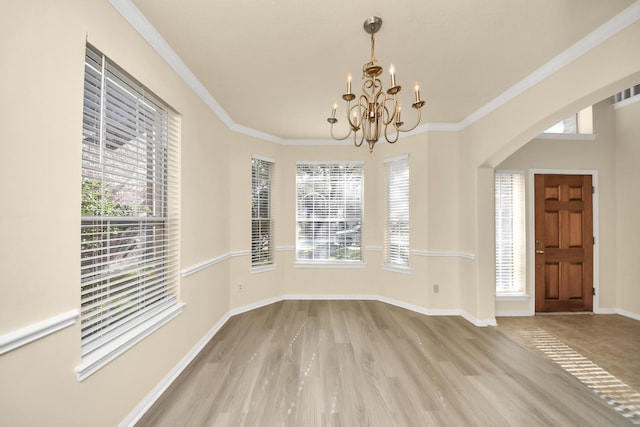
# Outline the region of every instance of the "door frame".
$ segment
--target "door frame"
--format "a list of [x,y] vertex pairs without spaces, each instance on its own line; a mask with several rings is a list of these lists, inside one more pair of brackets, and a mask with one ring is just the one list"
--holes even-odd
[[599,284],[599,213],[598,215],[599,207],[598,198],[599,194],[598,175],[598,170],[545,169],[529,169],[528,186],[528,205],[527,212],[528,216],[527,229],[528,236],[527,240],[528,266],[529,270],[528,279],[531,286],[529,292],[531,296],[530,301],[530,314],[535,316],[535,252],[533,249],[533,243],[535,239],[535,188],[534,175],[539,174],[572,175],[590,175],[592,178],[592,185],[596,190],[592,197],[593,223],[593,235],[595,239],[595,243],[593,247],[593,286],[595,290],[595,294],[593,298],[593,313],[599,313],[599,299],[600,295]]

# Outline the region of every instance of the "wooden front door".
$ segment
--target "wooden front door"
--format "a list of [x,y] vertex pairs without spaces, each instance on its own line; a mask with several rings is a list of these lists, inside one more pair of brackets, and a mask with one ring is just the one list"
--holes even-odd
[[536,312],[556,312],[593,311],[593,246],[592,177],[588,175],[535,175],[535,306]]

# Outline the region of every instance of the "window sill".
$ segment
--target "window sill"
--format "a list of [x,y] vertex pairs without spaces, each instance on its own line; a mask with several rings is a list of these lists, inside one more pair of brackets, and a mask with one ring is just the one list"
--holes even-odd
[[276,270],[278,265],[274,264],[268,264],[270,265],[266,265],[251,267],[250,272],[250,274],[255,274]]
[[530,296],[526,294],[497,294],[496,297],[496,301],[528,301],[530,298]]
[[382,264],[382,269],[387,271],[405,274],[410,275],[412,272],[411,268],[407,266],[402,266],[390,264]]
[[121,355],[142,340],[182,313],[185,304],[183,302],[172,305],[113,341],[96,350],[87,356],[83,357],[81,364],[74,369],[78,381],[82,381]]
[[328,262],[320,261],[312,262],[298,261],[294,264],[296,268],[317,268],[340,269],[361,269],[366,268],[366,264],[362,261],[342,262]]
[[542,133],[536,137],[537,139],[556,140],[581,141],[595,141],[596,137],[596,134],[584,134],[562,133]]

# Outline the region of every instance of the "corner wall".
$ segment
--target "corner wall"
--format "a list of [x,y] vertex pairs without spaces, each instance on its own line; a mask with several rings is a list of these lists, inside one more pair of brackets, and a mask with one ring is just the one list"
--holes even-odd
[[640,225],[638,221],[638,212],[640,208],[640,199],[638,195],[638,183],[640,183],[640,168],[638,164],[640,157],[640,101],[616,111],[616,186],[617,192],[616,215],[617,233],[616,260],[618,289],[616,305],[620,312],[640,320],[640,267],[638,245],[640,238]]

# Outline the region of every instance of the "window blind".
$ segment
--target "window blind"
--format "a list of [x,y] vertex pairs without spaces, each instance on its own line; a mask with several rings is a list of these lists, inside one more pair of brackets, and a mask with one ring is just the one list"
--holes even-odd
[[296,247],[297,259],[303,261],[362,261],[361,240],[363,185],[363,163],[297,163],[297,232]]
[[271,195],[272,177],[274,162],[264,159],[252,157],[252,213],[251,256],[252,266],[257,266],[273,264],[273,224],[271,208]]
[[409,160],[407,155],[390,159],[385,160],[386,182],[386,191],[385,206],[386,210],[385,221],[385,234],[384,238],[385,250],[385,263],[396,266],[409,267],[410,244],[409,237],[409,197],[410,193],[409,184]]
[[495,173],[495,193],[496,231],[496,294],[513,294],[524,293],[525,285],[525,234],[524,175],[520,172],[500,172]]
[[81,291],[81,345],[83,358],[177,303],[178,270],[179,166],[179,118],[169,107],[91,46],[87,46],[85,68],[82,156]]

